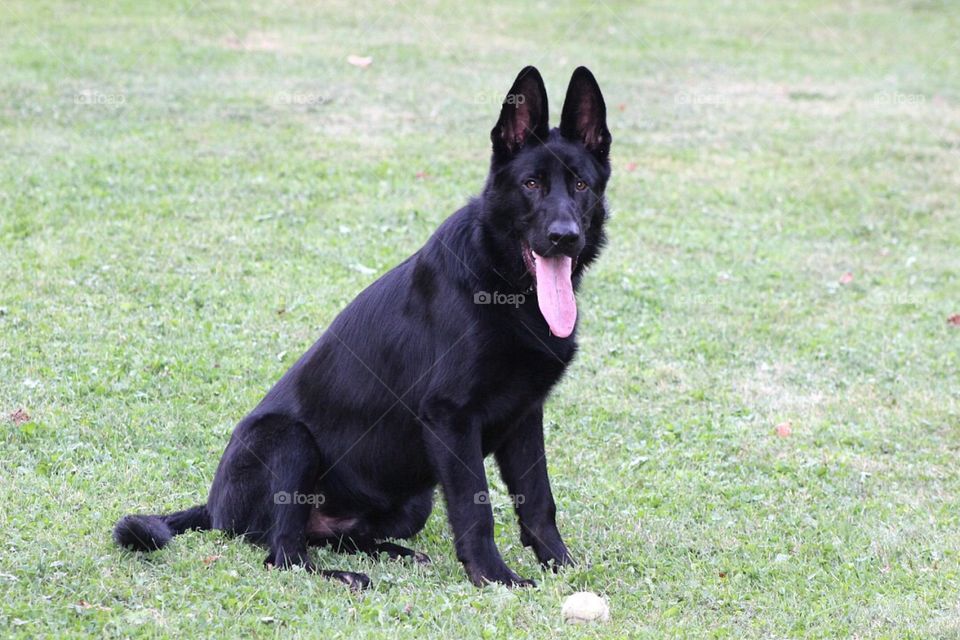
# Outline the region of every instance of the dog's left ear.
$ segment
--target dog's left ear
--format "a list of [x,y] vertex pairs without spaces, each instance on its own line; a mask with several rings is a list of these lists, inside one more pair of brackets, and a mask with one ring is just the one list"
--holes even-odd
[[589,151],[602,161],[607,159],[612,138],[606,124],[606,112],[605,103],[599,87],[592,73],[585,67],[580,66],[574,71],[569,84],[563,107],[560,128],[561,135],[569,140],[582,142]]
[[547,93],[539,71],[534,66],[527,66],[518,75],[503,102],[499,120],[491,132],[494,153],[498,155],[511,155],[517,152],[526,144],[545,141],[549,134]]

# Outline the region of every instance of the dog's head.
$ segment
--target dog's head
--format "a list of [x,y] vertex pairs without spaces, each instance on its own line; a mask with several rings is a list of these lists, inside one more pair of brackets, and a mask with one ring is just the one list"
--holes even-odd
[[490,176],[485,193],[493,223],[509,244],[508,270],[522,280],[530,278],[536,288],[539,307],[553,334],[564,338],[572,333],[576,319],[576,306],[573,292],[582,271],[597,255],[604,241],[602,226],[605,220],[604,191],[610,175],[609,151],[612,139],[606,125],[606,111],[603,97],[593,74],[583,66],[575,70],[569,83],[559,128],[549,128],[547,95],[540,73],[533,66],[522,69],[504,100],[499,119],[491,132],[493,151]]

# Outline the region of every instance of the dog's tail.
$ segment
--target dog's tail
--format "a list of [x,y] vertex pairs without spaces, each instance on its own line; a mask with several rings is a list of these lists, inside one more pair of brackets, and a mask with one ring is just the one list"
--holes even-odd
[[212,528],[210,516],[206,505],[199,505],[186,510],[164,515],[127,515],[120,519],[115,526],[112,539],[119,545],[137,551],[152,551],[162,548],[175,536],[190,530],[208,530]]

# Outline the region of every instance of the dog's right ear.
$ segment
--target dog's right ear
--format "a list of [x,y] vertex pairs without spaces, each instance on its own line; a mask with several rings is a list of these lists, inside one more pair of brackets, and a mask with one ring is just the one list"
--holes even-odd
[[540,72],[534,66],[527,66],[520,72],[503,102],[499,120],[490,133],[495,155],[508,156],[514,154],[527,144],[535,144],[545,141],[549,134],[548,117],[548,104],[546,91]]

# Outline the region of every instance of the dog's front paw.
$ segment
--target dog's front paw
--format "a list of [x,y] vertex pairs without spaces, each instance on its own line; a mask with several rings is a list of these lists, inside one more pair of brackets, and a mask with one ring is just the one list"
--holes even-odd
[[471,582],[477,586],[483,586],[488,583],[499,583],[511,587],[519,587],[536,586],[536,583],[532,580],[522,578],[503,563],[489,563],[484,567],[479,563],[465,562],[464,567]]
[[549,548],[537,549],[536,553],[539,561],[543,567],[548,568],[555,572],[559,571],[561,568],[575,566],[576,562],[573,558],[564,544],[560,543]]
[[522,529],[521,540],[525,546],[532,548],[542,566],[551,569],[555,572],[563,567],[574,566],[576,563],[556,529],[552,527],[539,535],[534,534],[527,528]]

